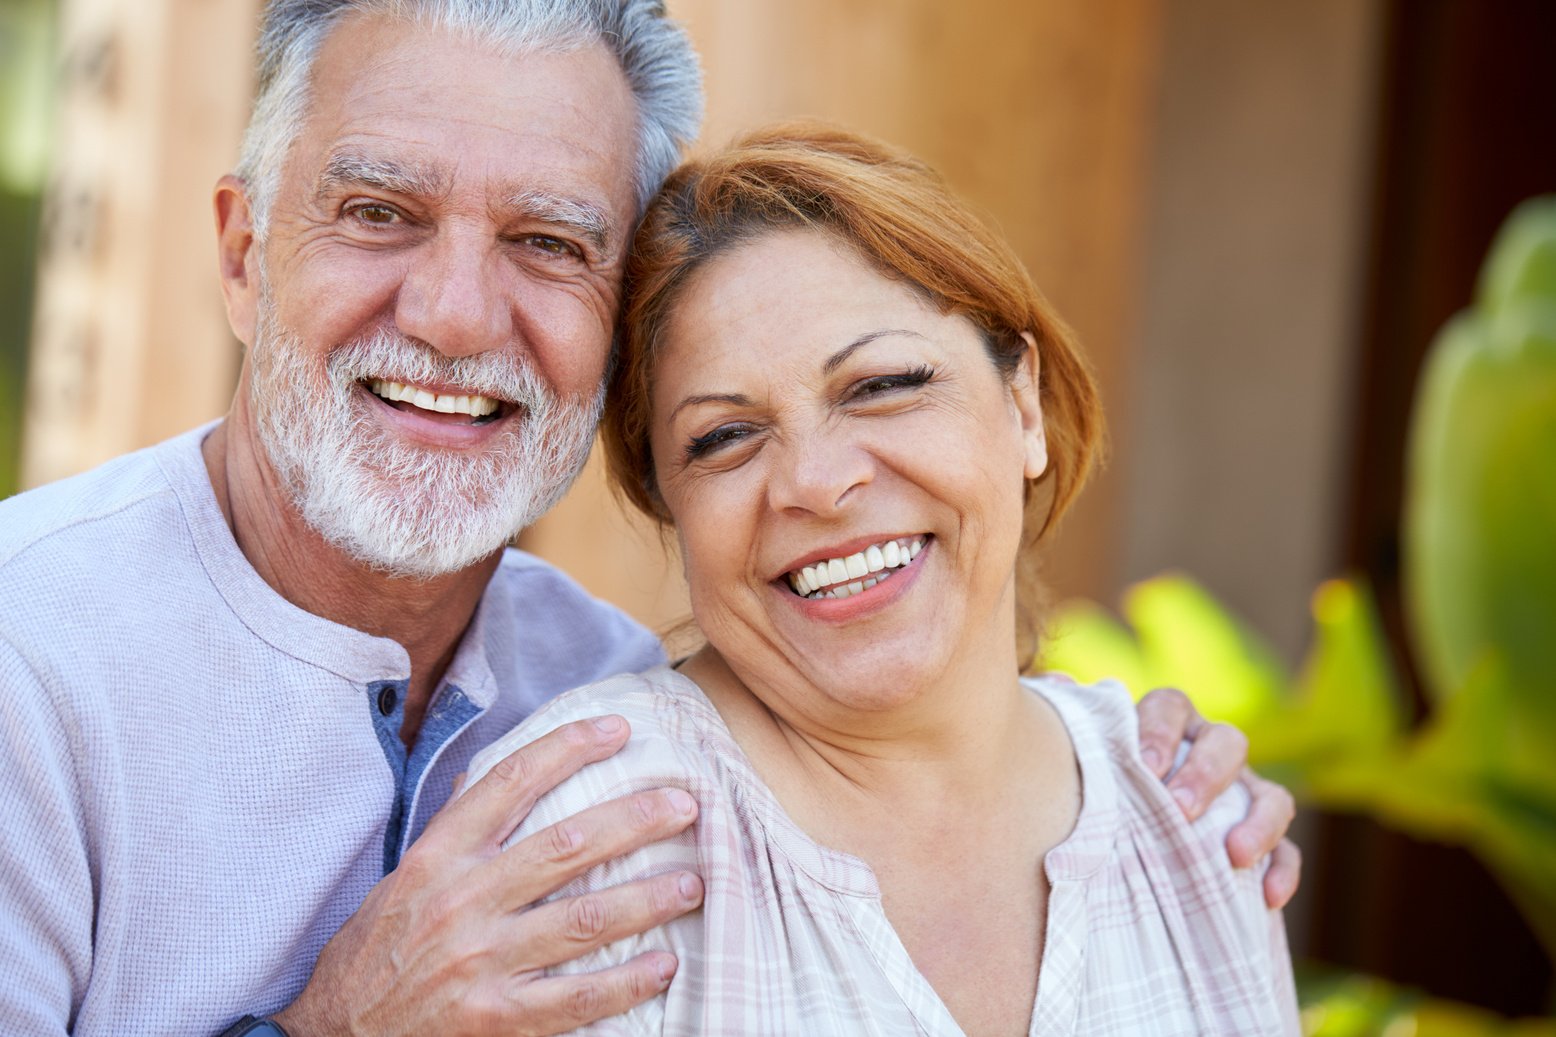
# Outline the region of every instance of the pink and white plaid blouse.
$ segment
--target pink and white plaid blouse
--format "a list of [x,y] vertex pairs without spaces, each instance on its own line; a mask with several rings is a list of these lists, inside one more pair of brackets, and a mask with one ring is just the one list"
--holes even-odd
[[[594,869],[556,894],[571,895],[685,867],[703,875],[706,891],[703,909],[644,936],[620,942],[553,971],[567,973],[604,969],[652,948],[672,950],[682,963],[668,992],[622,1016],[586,1027],[582,1033],[798,1037],[802,1035],[962,1035],[962,1031],[907,954],[884,912],[873,871],[856,857],[819,846],[795,825],[754,772],[717,713],[694,682],[662,666],[639,676],[617,677],[564,694],[478,756],[470,767],[471,783],[508,752],[571,720],[614,712],[627,717],[634,733],[616,757],[591,765],[542,800],[514,836],[515,840],[606,799],[656,787],[683,787],[697,799],[701,817],[689,832]],[[1081,687],[1059,678],[1025,682],[1054,705],[1069,729],[1080,765],[1083,801],[1076,828],[1044,861],[1050,891],[1048,927],[1030,1035],[1270,1035],[1299,1033],[1293,983],[1281,916],[1265,907],[1258,870],[1232,870],[1222,845],[1225,832],[1247,812],[1246,791],[1236,786],[1192,826],[1137,756],[1136,715],[1126,690],[1113,682]]]

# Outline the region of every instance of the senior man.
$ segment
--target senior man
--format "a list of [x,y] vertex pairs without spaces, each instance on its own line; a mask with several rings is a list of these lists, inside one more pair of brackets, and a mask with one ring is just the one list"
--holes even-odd
[[[557,1033],[620,1011],[665,988],[676,962],[652,953],[594,977],[547,977],[547,967],[696,907],[702,890],[697,875],[671,874],[595,897],[528,906],[592,865],[691,824],[696,808],[683,793],[656,791],[602,805],[501,854],[498,846],[537,797],[573,770],[616,751],[628,735],[619,719],[569,727],[523,750],[446,808],[452,786],[474,752],[562,689],[662,659],[650,634],[546,565],[503,545],[560,496],[588,454],[616,317],[622,261],[637,213],[698,127],[701,99],[694,54],[654,0],[276,0],[262,29],[260,90],[239,170],[216,187],[220,275],[232,328],[248,349],[226,420],[0,504],[0,1023],[6,1035],[279,1033]],[[1163,773],[1186,725],[1196,750],[1174,780],[1197,809],[1240,769],[1240,735],[1200,723],[1180,695],[1157,695],[1141,724]],[[1273,844],[1290,818],[1285,792],[1255,779],[1255,811],[1232,839],[1245,860]],[[1294,849],[1283,843],[1266,887],[1278,902],[1296,885]]]

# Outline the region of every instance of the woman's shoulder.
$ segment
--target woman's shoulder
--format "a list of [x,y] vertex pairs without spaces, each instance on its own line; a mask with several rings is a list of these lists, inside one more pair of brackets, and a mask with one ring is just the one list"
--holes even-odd
[[[1122,860],[1157,871],[1148,886],[1158,898],[1189,904],[1223,903],[1235,913],[1264,916],[1261,885],[1263,866],[1234,870],[1225,848],[1226,834],[1247,815],[1250,794],[1240,782],[1220,794],[1199,817],[1191,822],[1163,783],[1140,757],[1137,714],[1129,691],[1120,682],[1107,680],[1086,686],[1060,676],[1047,676],[1028,683],[1055,707],[1068,728],[1082,773],[1083,809],[1078,829],[1085,829],[1098,851],[1116,864]],[[1189,748],[1186,742],[1180,747],[1177,764],[1181,763]]]
[[559,812],[562,817],[587,805],[648,788],[683,787],[693,779],[705,780],[710,774],[710,756],[703,748],[726,733],[718,714],[694,684],[666,666],[659,666],[639,674],[621,674],[565,692],[535,711],[528,718],[475,755],[468,769],[466,787],[474,784],[504,757],[569,723],[611,715],[623,717],[631,727],[626,746],[607,759],[588,765],[536,805],[541,814]]
[[[1027,682],[1056,708],[1069,730],[1082,774],[1082,816],[1071,839],[1050,855],[1050,871],[1056,866],[1088,882],[1088,903],[1094,910],[1088,936],[1098,968],[1117,968],[1116,982],[1185,982],[1199,987],[1207,1001],[1200,1007],[1218,1021],[1213,1032],[1296,1033],[1290,964],[1280,915],[1264,905],[1262,886],[1263,865],[1234,869],[1225,849],[1225,836],[1246,814],[1250,797],[1241,782],[1233,785],[1192,822],[1140,756],[1137,715],[1130,692],[1115,680],[1086,686],[1054,675]],[[1188,749],[1180,746],[1179,764]]]
[[[1239,782],[1224,791],[1197,820],[1190,824],[1162,781],[1146,765],[1140,755],[1138,714],[1130,690],[1114,679],[1083,685],[1061,674],[1051,674],[1025,680],[1026,685],[1051,703],[1065,722],[1088,784],[1107,780],[1113,787],[1118,808],[1127,815],[1146,815],[1159,821],[1151,828],[1171,840],[1189,839],[1219,848],[1227,832],[1246,816],[1249,805],[1249,791]],[[1189,742],[1181,743],[1174,767],[1180,765],[1188,753]]]

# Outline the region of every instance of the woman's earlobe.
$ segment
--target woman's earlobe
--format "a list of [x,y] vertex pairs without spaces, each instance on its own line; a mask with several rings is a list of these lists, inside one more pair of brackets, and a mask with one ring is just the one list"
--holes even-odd
[[1048,460],[1045,423],[1041,405],[1040,370],[1039,354],[1034,336],[1029,332],[1022,332],[1021,336],[1026,346],[1013,389],[1022,424],[1025,459],[1024,474],[1027,479],[1034,480],[1042,476],[1047,469]]
[[1047,469],[1048,460],[1046,438],[1046,433],[1040,422],[1035,429],[1027,429],[1024,434],[1026,460],[1024,471],[1025,477],[1030,480],[1035,480],[1041,477]]

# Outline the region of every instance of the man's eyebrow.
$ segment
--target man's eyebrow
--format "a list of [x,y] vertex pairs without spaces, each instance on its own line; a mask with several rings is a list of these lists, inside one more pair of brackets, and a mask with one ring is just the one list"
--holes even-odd
[[446,179],[428,167],[381,159],[376,159],[352,153],[336,153],[329,158],[320,175],[318,184],[320,196],[340,187],[366,187],[408,196],[431,197],[444,193]]
[[538,190],[525,190],[509,195],[506,201],[508,210],[573,232],[585,238],[599,251],[607,252],[613,241],[611,221],[603,209],[590,203]]
[[884,336],[903,335],[922,339],[924,337],[917,332],[906,329],[880,329],[860,336],[827,359],[822,368],[823,374],[831,374],[844,363],[854,351]]

